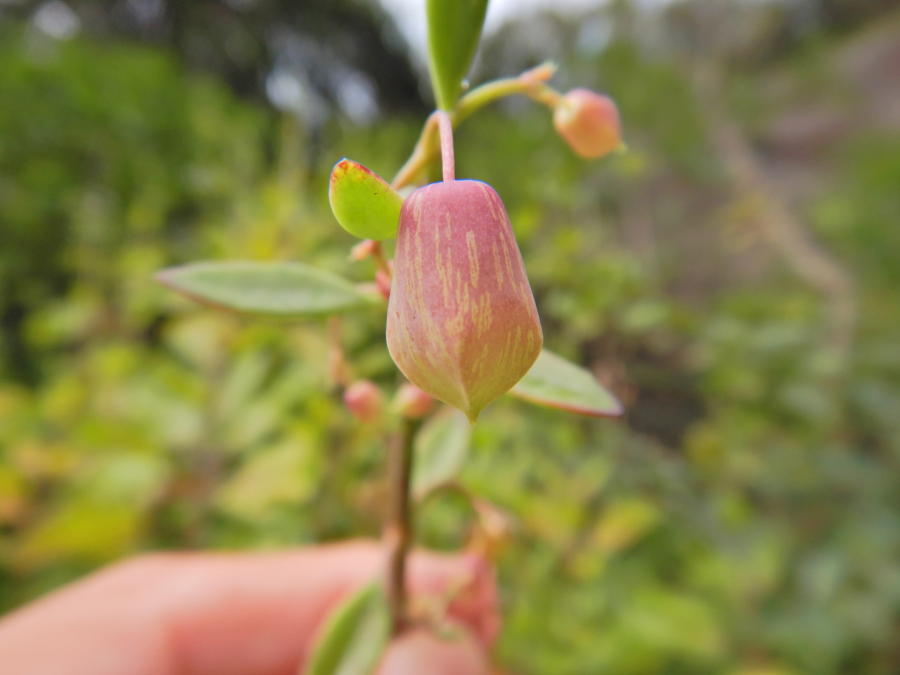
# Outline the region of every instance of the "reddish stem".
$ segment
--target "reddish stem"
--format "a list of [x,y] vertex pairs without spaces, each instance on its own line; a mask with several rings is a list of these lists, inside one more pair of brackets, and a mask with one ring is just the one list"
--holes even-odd
[[455,180],[455,163],[453,133],[453,124],[450,115],[445,111],[437,111],[437,116],[440,138],[440,145],[441,149],[443,181],[450,182]]
[[384,254],[381,244],[381,242],[375,241],[372,247],[372,256],[376,263],[378,269],[382,270],[389,279],[392,275],[391,269]]
[[406,578],[407,560],[412,545],[413,535],[413,520],[410,491],[412,474],[414,440],[419,424],[417,420],[404,420],[400,434],[390,449],[389,460],[389,489],[390,511],[385,533],[385,538],[388,550],[387,573],[387,597],[390,610],[393,634],[398,634],[408,625],[408,591]]

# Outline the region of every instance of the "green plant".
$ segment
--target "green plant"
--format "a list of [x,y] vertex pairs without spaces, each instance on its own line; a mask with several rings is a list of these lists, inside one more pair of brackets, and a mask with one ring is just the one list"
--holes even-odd
[[[405,583],[407,557],[413,542],[413,506],[446,491],[463,496],[470,504],[478,522],[474,546],[485,556],[506,533],[495,508],[459,484],[455,477],[465,459],[470,429],[484,406],[507,392],[531,403],[594,417],[619,415],[622,407],[589,372],[544,349],[537,310],[505,208],[498,194],[485,182],[456,179],[453,128],[485,106],[508,95],[523,94],[553,111],[554,127],[579,156],[600,157],[621,147],[618,113],[610,99],[581,89],[562,95],[547,84],[556,69],[547,63],[513,77],[490,81],[461,95],[463,82],[478,42],[488,0],[428,0],[430,70],[438,107],[427,119],[410,157],[390,182],[353,160],[342,159],[333,167],[328,196],[334,215],[344,230],[364,240],[351,251],[352,259],[375,261],[373,284],[355,285],[333,273],[301,263],[204,262],[166,269],[157,274],[160,282],[201,303],[261,318],[288,320],[326,316],[330,327],[329,367],[334,384],[343,389],[346,406],[357,419],[390,435],[390,514],[385,529],[387,555],[385,579],[349,598],[331,618],[308,665],[308,673],[358,672],[373,669],[390,637],[424,621],[436,629],[444,617],[420,613],[409,601]],[[340,315],[384,310],[387,301],[387,345],[396,365],[413,384],[401,384],[390,406],[375,383],[354,379],[342,345]],[[443,180],[423,187],[432,164],[441,157]],[[467,417],[433,409],[429,395],[463,411]],[[388,259],[382,241],[398,237],[394,260]]]

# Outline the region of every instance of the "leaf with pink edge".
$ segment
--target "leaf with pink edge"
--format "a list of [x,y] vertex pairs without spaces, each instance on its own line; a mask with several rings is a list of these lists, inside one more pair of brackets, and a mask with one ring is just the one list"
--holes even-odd
[[358,162],[344,158],[335,164],[331,173],[329,185],[329,200],[333,213],[341,226],[349,233],[360,238],[380,240],[394,237],[396,233],[403,199],[383,178]]

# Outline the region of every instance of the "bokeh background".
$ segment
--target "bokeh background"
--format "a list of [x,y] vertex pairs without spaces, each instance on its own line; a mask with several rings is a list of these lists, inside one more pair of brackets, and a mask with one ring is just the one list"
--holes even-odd
[[[458,133],[458,174],[492,182],[510,210],[537,299],[549,347],[592,369],[627,405],[622,421],[580,419],[505,398],[483,414],[462,479],[511,515],[515,533],[498,558],[505,622],[496,658],[509,672],[528,674],[891,674],[900,672],[900,92],[900,8],[891,0],[712,0],[498,3],[471,80],[516,73],[549,58],[560,64],[557,87],[586,86],[612,94],[620,104],[629,153],[597,162],[578,161],[552,131],[547,109],[511,99],[467,121]],[[197,308],[152,283],[155,269],[196,259],[303,260],[364,281],[372,267],[346,259],[353,240],[332,221],[325,182],[332,163],[346,154],[389,176],[409,153],[430,100],[422,59],[421,2],[342,0],[0,0],[0,608],[8,609],[121,556],[151,548],[222,549],[289,546],[379,532],[384,456],[381,434],[354,423],[327,382],[324,324],[269,325]],[[376,314],[345,321],[347,345],[357,374],[392,388],[398,380],[383,345],[383,319]],[[447,499],[430,504],[421,519],[422,541],[450,549],[466,539],[466,506]]]

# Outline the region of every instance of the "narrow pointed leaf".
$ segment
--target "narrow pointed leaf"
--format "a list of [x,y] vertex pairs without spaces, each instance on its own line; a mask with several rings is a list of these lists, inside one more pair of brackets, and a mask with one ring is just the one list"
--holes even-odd
[[324,625],[316,641],[311,655],[304,670],[304,675],[361,675],[373,672],[389,640],[390,622],[389,611],[383,590],[373,583],[363,588],[351,596],[335,609]]
[[479,41],[486,11],[488,0],[427,0],[429,66],[432,83],[438,107],[443,110],[449,110],[454,106],[462,88],[462,81],[469,69]]
[[329,187],[329,201],[333,212],[340,225],[351,234],[358,237],[379,240],[395,237],[403,199],[383,178],[359,163],[346,158],[339,161],[332,169]]
[[413,482],[413,492],[419,498],[434,487],[455,478],[462,468],[468,453],[472,427],[465,415],[461,412],[448,407],[428,420],[423,426],[416,437]]
[[600,417],[617,416],[622,413],[622,406],[615,397],[602,386],[590,372],[547,350],[543,350],[529,372],[510,390],[510,394],[536,404],[584,415]]
[[157,280],[176,291],[203,304],[247,314],[282,319],[328,315],[370,306],[378,302],[341,277],[300,263],[270,263],[233,261],[224,262],[197,263],[162,270],[157,275]]

